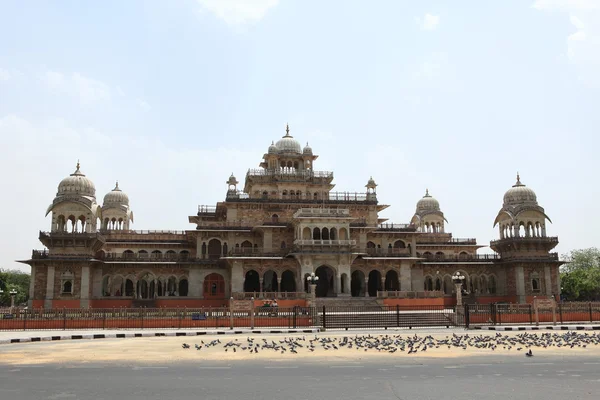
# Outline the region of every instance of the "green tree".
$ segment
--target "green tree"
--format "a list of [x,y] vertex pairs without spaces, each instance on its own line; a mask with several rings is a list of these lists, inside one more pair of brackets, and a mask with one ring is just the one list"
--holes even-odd
[[573,250],[571,253],[563,256],[569,262],[561,267],[561,292],[568,300],[589,301],[596,301],[600,300],[600,250],[596,248],[587,248],[589,249]]
[[9,306],[11,302],[9,291],[16,290],[17,294],[15,298],[15,305],[19,305],[27,302],[29,293],[30,274],[17,270],[0,269],[0,289],[4,291],[0,296],[0,306]]

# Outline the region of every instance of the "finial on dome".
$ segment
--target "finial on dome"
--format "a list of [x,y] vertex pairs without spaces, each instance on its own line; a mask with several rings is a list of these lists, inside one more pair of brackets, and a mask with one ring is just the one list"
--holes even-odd
[[284,136],[290,136],[289,134],[290,128],[289,130],[289,125],[290,124],[286,123],[286,135]]
[[426,192],[425,197],[430,197],[429,193],[428,188],[426,188]]
[[79,170],[80,168],[80,163],[79,158],[76,165],[76,170]]
[[272,146],[275,145],[274,141],[272,139],[272,145],[271,143]]
[[520,179],[520,175],[518,171],[517,173],[517,180],[514,186],[512,187],[521,186],[525,186],[521,183]]
[[115,187],[113,190],[121,190],[119,188],[119,184],[117,179]]

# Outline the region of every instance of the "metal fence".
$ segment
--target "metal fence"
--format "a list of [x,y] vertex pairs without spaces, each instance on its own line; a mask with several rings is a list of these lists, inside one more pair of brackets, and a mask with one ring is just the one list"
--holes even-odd
[[538,314],[536,318],[536,310],[532,304],[473,304],[465,306],[466,326],[479,325],[532,325],[537,323],[544,324],[557,322],[561,324],[576,323],[584,323],[600,322],[600,302],[565,302],[563,303],[557,303],[553,311],[552,307],[540,307],[537,311]]
[[600,303],[557,303],[553,313],[550,307],[536,309],[531,304],[472,304],[459,307],[449,306],[371,306],[275,307],[254,307],[244,310],[233,310],[229,307],[219,308],[171,308],[71,309],[10,309],[0,310],[0,330],[91,330],[114,329],[183,329],[286,328],[293,329],[312,328],[335,329],[375,329],[431,327],[469,327],[485,325],[503,325],[536,324],[538,320],[542,324],[552,323],[556,318],[556,323],[591,322],[600,322]]

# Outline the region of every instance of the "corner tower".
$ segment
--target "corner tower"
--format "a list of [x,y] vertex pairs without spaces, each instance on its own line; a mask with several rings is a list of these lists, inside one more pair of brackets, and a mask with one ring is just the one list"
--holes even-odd
[[531,300],[535,296],[556,296],[560,294],[559,273],[558,269],[561,264],[557,253],[550,253],[558,244],[558,238],[546,236],[546,221],[552,222],[538,202],[535,192],[521,182],[518,173],[516,183],[505,193],[502,206],[494,222],[494,226],[498,226],[500,239],[490,242],[490,247],[500,255],[501,263],[506,266],[506,286],[508,295],[514,295],[517,301],[521,303]]

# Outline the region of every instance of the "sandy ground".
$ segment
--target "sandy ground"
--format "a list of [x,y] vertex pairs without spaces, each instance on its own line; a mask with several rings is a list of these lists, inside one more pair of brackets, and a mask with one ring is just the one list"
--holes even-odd
[[[443,346],[408,355],[407,352],[398,351],[392,354],[384,351],[340,347],[339,350],[324,350],[320,345],[311,353],[306,347],[298,349],[298,354],[265,349],[253,354],[239,349],[234,353],[231,347],[226,353],[223,344],[236,340],[244,346],[247,342],[247,336],[220,336],[171,337],[92,340],[14,344],[0,347],[0,365],[31,365],[51,363],[66,364],[74,366],[92,363],[115,363],[125,365],[167,365],[172,363],[208,361],[232,362],[246,360],[270,360],[274,362],[295,360],[302,361],[317,359],[327,362],[359,360],[373,357],[412,361],[422,358],[450,358],[470,356],[487,356],[517,354],[521,356],[526,350],[517,351],[515,346],[510,350],[499,347],[494,350],[470,347],[466,349]],[[562,348],[533,348],[534,355],[565,355],[600,356],[600,345],[592,345],[586,347]],[[315,334],[299,335],[281,335],[254,336],[255,343],[262,343],[263,338],[277,343],[285,338],[298,337],[314,338]],[[200,345],[218,339],[222,344],[212,347],[203,347],[199,352],[194,348],[194,344]],[[347,334],[317,334],[319,338],[339,338],[355,336]],[[447,333],[432,333],[434,339],[443,339],[452,335]],[[495,336],[494,332],[488,333],[469,333],[469,336]],[[191,344],[191,349],[182,349],[182,343]],[[523,333],[507,332],[506,336],[515,336]],[[399,334],[405,338],[415,335]],[[371,336],[387,336],[384,334]]]

